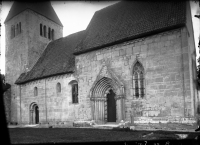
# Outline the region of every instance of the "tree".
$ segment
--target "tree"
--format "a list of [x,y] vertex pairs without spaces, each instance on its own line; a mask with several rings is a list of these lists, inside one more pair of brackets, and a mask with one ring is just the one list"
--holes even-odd
[[5,82],[5,75],[3,74],[1,74],[1,83],[3,91],[3,93],[7,91],[11,86],[10,84],[6,83]]

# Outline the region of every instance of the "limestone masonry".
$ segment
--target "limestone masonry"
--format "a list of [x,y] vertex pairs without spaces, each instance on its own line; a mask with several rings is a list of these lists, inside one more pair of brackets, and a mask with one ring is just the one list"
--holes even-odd
[[[133,123],[166,123],[171,122],[192,124],[196,123],[197,108],[199,101],[197,93],[196,76],[196,56],[189,2],[156,2],[120,2],[96,12],[86,30],[75,33],[62,38],[62,31],[63,27],[54,15],[42,14],[40,10],[30,7],[22,11],[18,14],[14,14],[17,6],[17,1],[12,6],[9,16],[10,19],[5,22],[6,26],[6,82],[11,83],[11,89],[4,95],[12,100],[10,102],[9,122],[16,122],[20,124],[63,124],[72,123],[75,121],[89,121],[93,120],[98,124],[105,124],[109,122],[119,122],[123,120]],[[11,31],[11,26],[21,22],[21,33],[11,39],[10,35]],[[49,13],[54,11],[48,2],[48,7]]]

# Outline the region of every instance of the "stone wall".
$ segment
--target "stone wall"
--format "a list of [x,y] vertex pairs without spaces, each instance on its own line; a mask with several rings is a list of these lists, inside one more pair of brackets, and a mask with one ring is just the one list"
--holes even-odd
[[[101,68],[105,63],[114,72],[119,79],[123,81],[125,88],[125,120],[131,121],[132,120],[138,121],[144,117],[152,120],[179,120],[179,118],[192,118],[193,116],[191,99],[190,82],[189,67],[188,48],[186,28],[179,29],[162,33],[144,38],[127,42],[102,49],[82,54],[76,56],[76,62],[77,76],[80,88],[79,87],[80,97],[80,104],[83,104],[83,109],[90,109],[90,103],[89,92]],[[145,70],[145,91],[146,91],[144,99],[137,99],[133,97],[132,70],[133,65],[136,60],[136,55],[142,64]],[[87,116],[91,115],[87,113]],[[88,119],[87,117],[83,119]]]
[[[24,124],[29,124],[30,122],[30,106],[32,103],[36,103],[38,105],[39,109],[39,122],[42,123],[49,123],[51,124],[58,123],[62,122],[63,123],[76,120],[80,120],[77,118],[80,117],[82,112],[79,112],[82,110],[79,110],[80,104],[72,104],[71,85],[69,84],[72,80],[76,80],[73,75],[69,74],[65,74],[67,75],[62,75],[48,78],[35,81],[19,86],[19,90],[21,86],[21,117],[21,123]],[[57,94],[56,87],[58,81],[61,85],[61,92]],[[34,87],[38,87],[38,96],[34,96]],[[19,103],[19,109],[20,107],[20,101]]]
[[[61,38],[63,34],[62,31],[62,27],[53,22],[46,18],[30,10],[26,10],[19,14],[14,17],[5,24],[6,36],[5,62],[6,64],[5,72],[6,82],[10,84],[11,84],[11,96],[11,122],[17,122],[18,120],[19,113],[16,108],[17,108],[19,93],[17,86],[14,83],[20,75],[22,73],[26,71],[27,71],[26,68],[31,69],[42,53],[46,47],[46,45],[51,41],[47,38],[41,37],[40,34],[40,23],[44,24],[49,27],[49,26],[54,29],[55,35],[55,39]],[[11,40],[11,26],[14,25],[19,24],[20,21],[21,23],[21,33],[17,35],[13,38]]]

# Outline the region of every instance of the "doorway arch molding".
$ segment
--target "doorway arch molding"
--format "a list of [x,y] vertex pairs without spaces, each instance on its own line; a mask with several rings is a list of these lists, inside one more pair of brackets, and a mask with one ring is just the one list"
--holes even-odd
[[38,124],[39,122],[39,107],[37,103],[36,102],[32,102],[29,107],[29,112],[30,116],[29,114],[30,119],[29,123],[32,124]]
[[124,120],[124,95],[125,97],[124,90],[124,86],[122,82],[112,71],[107,65],[103,65],[97,77],[90,90],[90,97],[92,109],[92,119],[96,121],[94,122],[101,123],[106,123],[107,121],[107,95],[111,89],[116,95],[115,94],[116,107],[116,118],[117,116],[116,122],[121,122],[119,121]]

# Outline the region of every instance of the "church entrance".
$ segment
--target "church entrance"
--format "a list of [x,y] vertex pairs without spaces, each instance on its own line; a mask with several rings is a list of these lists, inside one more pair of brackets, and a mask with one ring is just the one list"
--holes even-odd
[[39,108],[37,104],[33,103],[32,103],[30,107],[30,124],[38,124],[39,122]]
[[111,89],[107,95],[107,122],[116,122],[116,101],[114,97],[115,97],[115,94],[112,89]]
[[97,124],[113,123],[117,123],[124,119],[125,114],[124,109],[124,86],[123,84],[111,70],[105,65],[104,65],[100,71],[98,76],[91,88],[90,91],[91,108],[92,118]]

